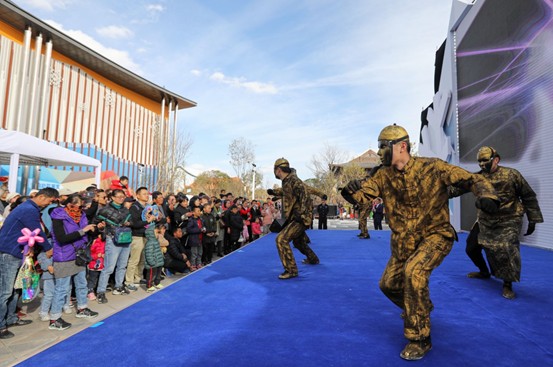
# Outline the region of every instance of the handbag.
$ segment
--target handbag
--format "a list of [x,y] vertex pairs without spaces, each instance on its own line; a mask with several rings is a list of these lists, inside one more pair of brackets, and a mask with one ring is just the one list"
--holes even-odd
[[127,227],[123,227],[119,226],[120,227],[115,227],[115,232],[113,240],[114,240],[114,244],[119,246],[122,245],[127,245],[131,243],[132,243],[132,232],[131,228]]
[[[103,220],[107,222],[114,227],[114,232],[113,241],[116,246],[128,245],[128,244],[132,243],[132,232],[131,228],[122,226],[122,224],[118,224],[107,218],[99,215],[98,217]],[[124,224],[130,217],[130,213],[123,222]]]
[[75,264],[78,266],[87,266],[92,260],[92,258],[90,252],[90,248],[87,244],[84,248],[76,248],[73,244],[72,246],[74,247],[76,256],[75,259]]
[[19,270],[14,286],[15,289],[22,289],[22,294],[21,298],[23,303],[28,303],[32,301],[38,294],[38,289],[39,285],[40,275],[35,268],[34,263],[32,256],[25,256],[23,263]]

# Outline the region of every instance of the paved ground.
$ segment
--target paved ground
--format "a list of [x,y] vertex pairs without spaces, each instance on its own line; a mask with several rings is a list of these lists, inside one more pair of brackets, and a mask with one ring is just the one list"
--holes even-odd
[[[342,220],[336,219],[328,219],[327,225],[329,230],[358,230],[358,221],[353,219],[346,219]],[[368,221],[368,229],[373,231],[374,227],[373,222],[370,218]],[[314,221],[313,228],[316,229],[318,228],[318,221],[316,218]],[[385,224],[383,220],[382,226],[384,230],[389,229],[386,223]]]
[[[10,328],[15,335],[12,339],[0,340],[0,367],[12,366],[20,362],[98,322],[149,296],[144,287],[128,295],[117,295],[107,294],[108,304],[99,304],[95,301],[90,302],[89,308],[100,313],[97,318],[90,320],[75,318],[75,313],[62,316],[65,321],[72,323],[72,327],[64,331],[54,331],[48,329],[48,322],[42,322],[38,317],[38,309],[40,305],[40,297],[28,304],[24,305],[22,309],[27,315],[24,319],[32,319],[33,323],[25,326]],[[346,220],[332,219],[328,221],[328,230],[358,230],[358,220],[344,219]],[[183,279],[187,275],[174,275],[163,280],[162,284],[167,285]],[[368,221],[369,230],[373,229],[372,220]],[[314,228],[317,229],[318,221],[314,220]],[[383,224],[384,229],[388,229],[387,225]]]

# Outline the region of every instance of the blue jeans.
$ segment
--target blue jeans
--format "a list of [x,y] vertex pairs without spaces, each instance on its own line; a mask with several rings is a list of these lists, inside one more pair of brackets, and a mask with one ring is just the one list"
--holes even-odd
[[50,311],[50,320],[56,320],[61,317],[63,307],[67,302],[68,296],[69,298],[68,291],[71,279],[73,277],[77,302],[77,308],[80,309],[86,308],[88,304],[87,294],[88,288],[87,288],[86,271],[84,270],[74,275],[62,278],[56,278],[55,283],[55,293],[52,305]]
[[100,275],[97,291],[99,293],[105,293],[108,281],[110,276],[115,269],[115,287],[118,288],[123,286],[123,282],[125,278],[126,269],[129,258],[130,250],[130,245],[120,246],[116,246],[114,245],[112,236],[106,236],[105,254],[104,261],[104,268]]
[[43,296],[39,313],[39,316],[43,316],[48,315],[54,298],[55,292],[55,279],[49,279],[43,280]]
[[18,317],[15,311],[19,297],[18,293],[14,291],[14,287],[15,281],[18,271],[22,264],[23,260],[6,253],[0,253],[0,330],[6,328],[8,324],[12,324],[18,321]]

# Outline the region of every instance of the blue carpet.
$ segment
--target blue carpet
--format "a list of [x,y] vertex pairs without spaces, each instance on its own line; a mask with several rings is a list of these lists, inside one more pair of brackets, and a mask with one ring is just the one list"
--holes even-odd
[[[19,364],[25,366],[273,366],[400,366],[409,363],[400,359],[399,353],[406,343],[399,311],[379,290],[378,282],[389,255],[389,231],[371,231],[371,240],[360,240],[355,237],[357,231],[310,231],[314,249],[321,259],[321,264],[314,266],[299,264],[300,277],[285,281],[276,279],[282,270],[272,235],[267,236],[104,320],[102,324],[88,329]],[[512,301],[501,298],[501,281],[468,279],[465,273],[475,270],[463,251],[466,235],[462,235],[452,252],[432,275],[430,290],[435,309],[432,315],[433,350],[417,366],[553,366],[553,271],[553,252],[527,247],[522,248],[523,271],[522,282],[514,287],[518,298]],[[296,260],[303,258],[296,250]]]

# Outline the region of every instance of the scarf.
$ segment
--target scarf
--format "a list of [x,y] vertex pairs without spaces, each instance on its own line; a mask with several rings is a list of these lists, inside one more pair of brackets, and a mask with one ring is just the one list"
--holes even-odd
[[68,214],[77,224],[80,222],[82,214],[82,210],[79,208],[69,208],[67,205],[64,209]]

